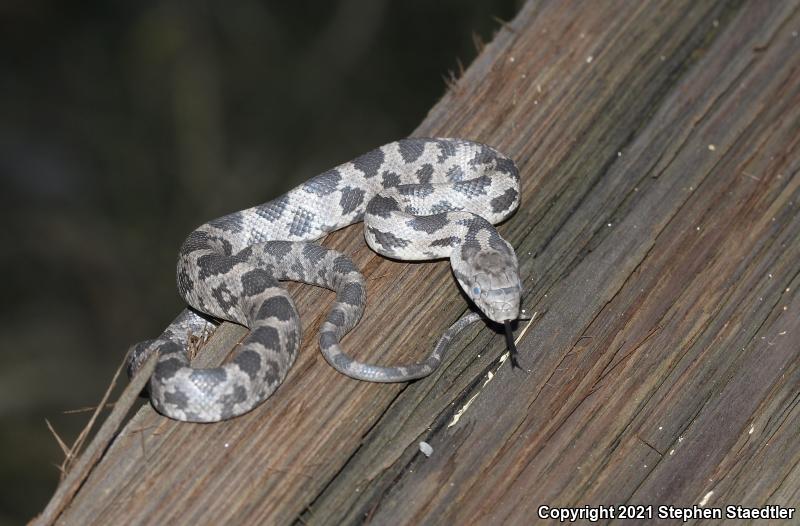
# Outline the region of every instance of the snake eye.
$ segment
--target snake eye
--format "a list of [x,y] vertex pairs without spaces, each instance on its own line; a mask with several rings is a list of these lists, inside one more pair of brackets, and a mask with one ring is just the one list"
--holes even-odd
[[481,288],[479,286],[475,286],[473,289],[473,291],[474,295],[479,296],[481,292]]

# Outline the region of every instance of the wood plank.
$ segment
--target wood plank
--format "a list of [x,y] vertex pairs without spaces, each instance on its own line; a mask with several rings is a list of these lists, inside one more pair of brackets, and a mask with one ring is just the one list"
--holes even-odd
[[[797,2],[653,1],[637,3],[610,0],[601,2],[528,2],[431,112],[415,134],[461,136],[491,143],[517,160],[523,177],[523,207],[500,230],[518,249],[529,311],[541,314],[519,343],[524,371],[513,370],[503,361],[504,341],[488,327],[473,327],[433,376],[405,385],[368,384],[342,377],[327,365],[317,350],[316,332],[332,302],[331,292],[291,285],[305,327],[301,353],[285,384],[264,404],[244,417],[213,425],[173,423],[144,406],[120,433],[59,521],[66,524],[201,522],[206,523],[354,523],[369,518],[375,523],[531,523],[539,506],[632,503],[690,505],[705,499],[710,504],[796,504],[800,488],[797,398],[800,362],[800,159],[796,154],[800,137],[800,6]],[[358,224],[328,237],[324,243],[351,255],[367,277],[370,294],[366,317],[342,344],[360,359],[382,363],[408,362],[426,354],[440,333],[467,308],[445,263],[404,264],[383,259],[367,250]],[[242,337],[242,329],[225,323],[211,341],[217,361]],[[420,439],[434,446],[430,458],[417,451]]]
[[[759,279],[771,280],[773,298],[794,279],[798,266],[797,253],[783,253],[783,268],[765,266],[799,239],[796,226],[797,180],[795,164],[768,164],[773,154],[786,163],[785,153],[797,145],[797,121],[787,115],[782,128],[772,131],[777,116],[797,107],[791,95],[798,85],[781,62],[792,56],[792,33],[787,19],[797,5],[759,5],[737,14],[720,13],[718,17],[729,24],[702,60],[694,65],[611,167],[596,175],[602,177],[578,206],[552,206],[574,211],[537,256],[540,276],[555,261],[555,278],[543,284],[537,309],[548,312],[523,347],[535,356],[532,377],[520,379],[502,368],[487,386],[479,382],[463,398],[481,393],[470,409],[469,427],[448,429],[446,413],[428,431],[417,426],[416,434],[446,453],[439,457],[423,458],[412,444],[392,466],[366,467],[385,455],[386,438],[398,432],[389,423],[381,438],[379,428],[304,518],[328,523],[333,512],[350,520],[369,515],[377,524],[404,516],[411,523],[432,518],[457,523],[484,517],[494,522],[527,523],[541,503],[568,505],[629,502],[694,504],[709,491],[700,484],[708,473],[660,460],[678,444],[686,449],[689,438],[681,434],[716,387],[735,371],[746,380],[753,364],[727,367],[731,346],[757,345],[755,330],[770,313],[764,309],[745,321],[765,291]],[[773,375],[798,358],[797,339],[787,338],[764,374]],[[783,211],[784,239],[768,252],[756,248],[773,234],[772,208]],[[642,493],[642,481],[659,473],[675,479],[672,492]],[[752,114],[735,110],[736,105],[764,106],[766,99],[777,105],[754,123]],[[791,458],[773,477],[797,493],[797,479],[784,479],[784,471],[797,468]],[[746,419],[751,414],[738,398],[718,402]],[[732,440],[740,435],[707,422],[708,429]],[[750,280],[738,283],[739,296],[730,295],[729,286],[749,272]],[[749,135],[772,137],[771,152],[763,139],[750,143]],[[752,85],[732,92],[746,72]],[[770,186],[742,174],[769,175]],[[750,503],[766,503],[770,493],[757,495]],[[778,379],[771,377],[759,388],[770,389]],[[346,496],[352,487],[361,488],[360,497]],[[718,448],[716,455],[730,454],[738,449]],[[721,437],[715,436],[705,447],[717,447]],[[717,337],[724,326],[730,342]],[[782,454],[798,455],[796,444]],[[714,17],[700,16],[712,29]],[[713,314],[718,325],[703,326]],[[783,45],[762,49],[774,39]],[[728,393],[737,393],[740,386],[732,383]],[[570,177],[566,171],[550,177]],[[613,148],[600,158],[613,157]]]

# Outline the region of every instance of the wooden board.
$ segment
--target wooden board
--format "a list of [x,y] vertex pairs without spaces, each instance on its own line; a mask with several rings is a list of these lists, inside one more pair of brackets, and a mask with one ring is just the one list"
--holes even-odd
[[[409,385],[367,384],[338,375],[317,352],[316,333],[333,300],[331,292],[293,285],[306,336],[297,364],[276,394],[249,415],[214,425],[183,424],[163,419],[146,406],[125,426],[58,521],[68,524],[169,523],[435,523],[532,524],[540,507],[631,503],[656,506],[797,505],[800,498],[800,154],[800,5],[797,1],[731,2],[703,0],[607,2],[528,2],[514,20],[504,27],[416,131],[416,135],[460,136],[490,143],[519,161],[523,184],[523,207],[499,229],[518,249],[526,292],[525,309],[540,314],[519,341],[523,371],[509,368],[502,338],[488,327],[475,327],[459,340],[439,372]],[[325,243],[351,255],[367,277],[370,297],[365,318],[342,344],[360,359],[387,364],[414,361],[427,353],[441,332],[467,308],[445,263],[406,264],[384,260],[367,250],[358,224],[329,237]],[[218,361],[244,332],[228,325],[212,341]],[[434,448],[429,458],[418,451],[422,439]]]

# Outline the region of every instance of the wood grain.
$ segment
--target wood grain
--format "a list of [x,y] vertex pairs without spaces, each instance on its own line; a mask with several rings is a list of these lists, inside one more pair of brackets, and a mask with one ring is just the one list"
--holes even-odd
[[[333,294],[309,287],[291,286],[306,327],[299,360],[275,396],[246,416],[210,426],[167,421],[145,406],[123,429],[59,520],[65,524],[163,523],[230,523],[519,524],[535,523],[539,505],[619,504],[796,505],[800,496],[800,180],[800,8],[799,2],[652,1],[635,3],[609,0],[600,2],[528,2],[517,17],[505,26],[420,126],[415,135],[460,136],[492,144],[519,161],[523,184],[523,207],[499,229],[517,247],[526,290],[525,309],[540,313],[519,343],[523,372],[503,363],[504,343],[489,327],[475,327],[459,341],[439,371],[424,380],[402,385],[368,384],[343,377],[327,366],[317,349],[316,334]],[[328,237],[325,243],[352,255],[368,279],[369,301],[365,318],[342,344],[360,359],[388,364],[422,358],[443,330],[467,309],[445,262],[409,264],[387,261],[368,251],[358,225]],[[229,325],[214,338],[218,350],[232,349],[243,330]],[[430,458],[418,452],[421,439],[434,446]]]

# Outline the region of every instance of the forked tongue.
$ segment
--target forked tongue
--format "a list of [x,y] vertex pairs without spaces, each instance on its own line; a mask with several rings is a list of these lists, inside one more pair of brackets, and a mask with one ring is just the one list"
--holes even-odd
[[519,364],[517,360],[518,354],[517,349],[515,344],[510,320],[504,320],[503,323],[505,331],[505,335],[507,346],[509,352],[510,358],[511,363],[513,368],[520,368]]

